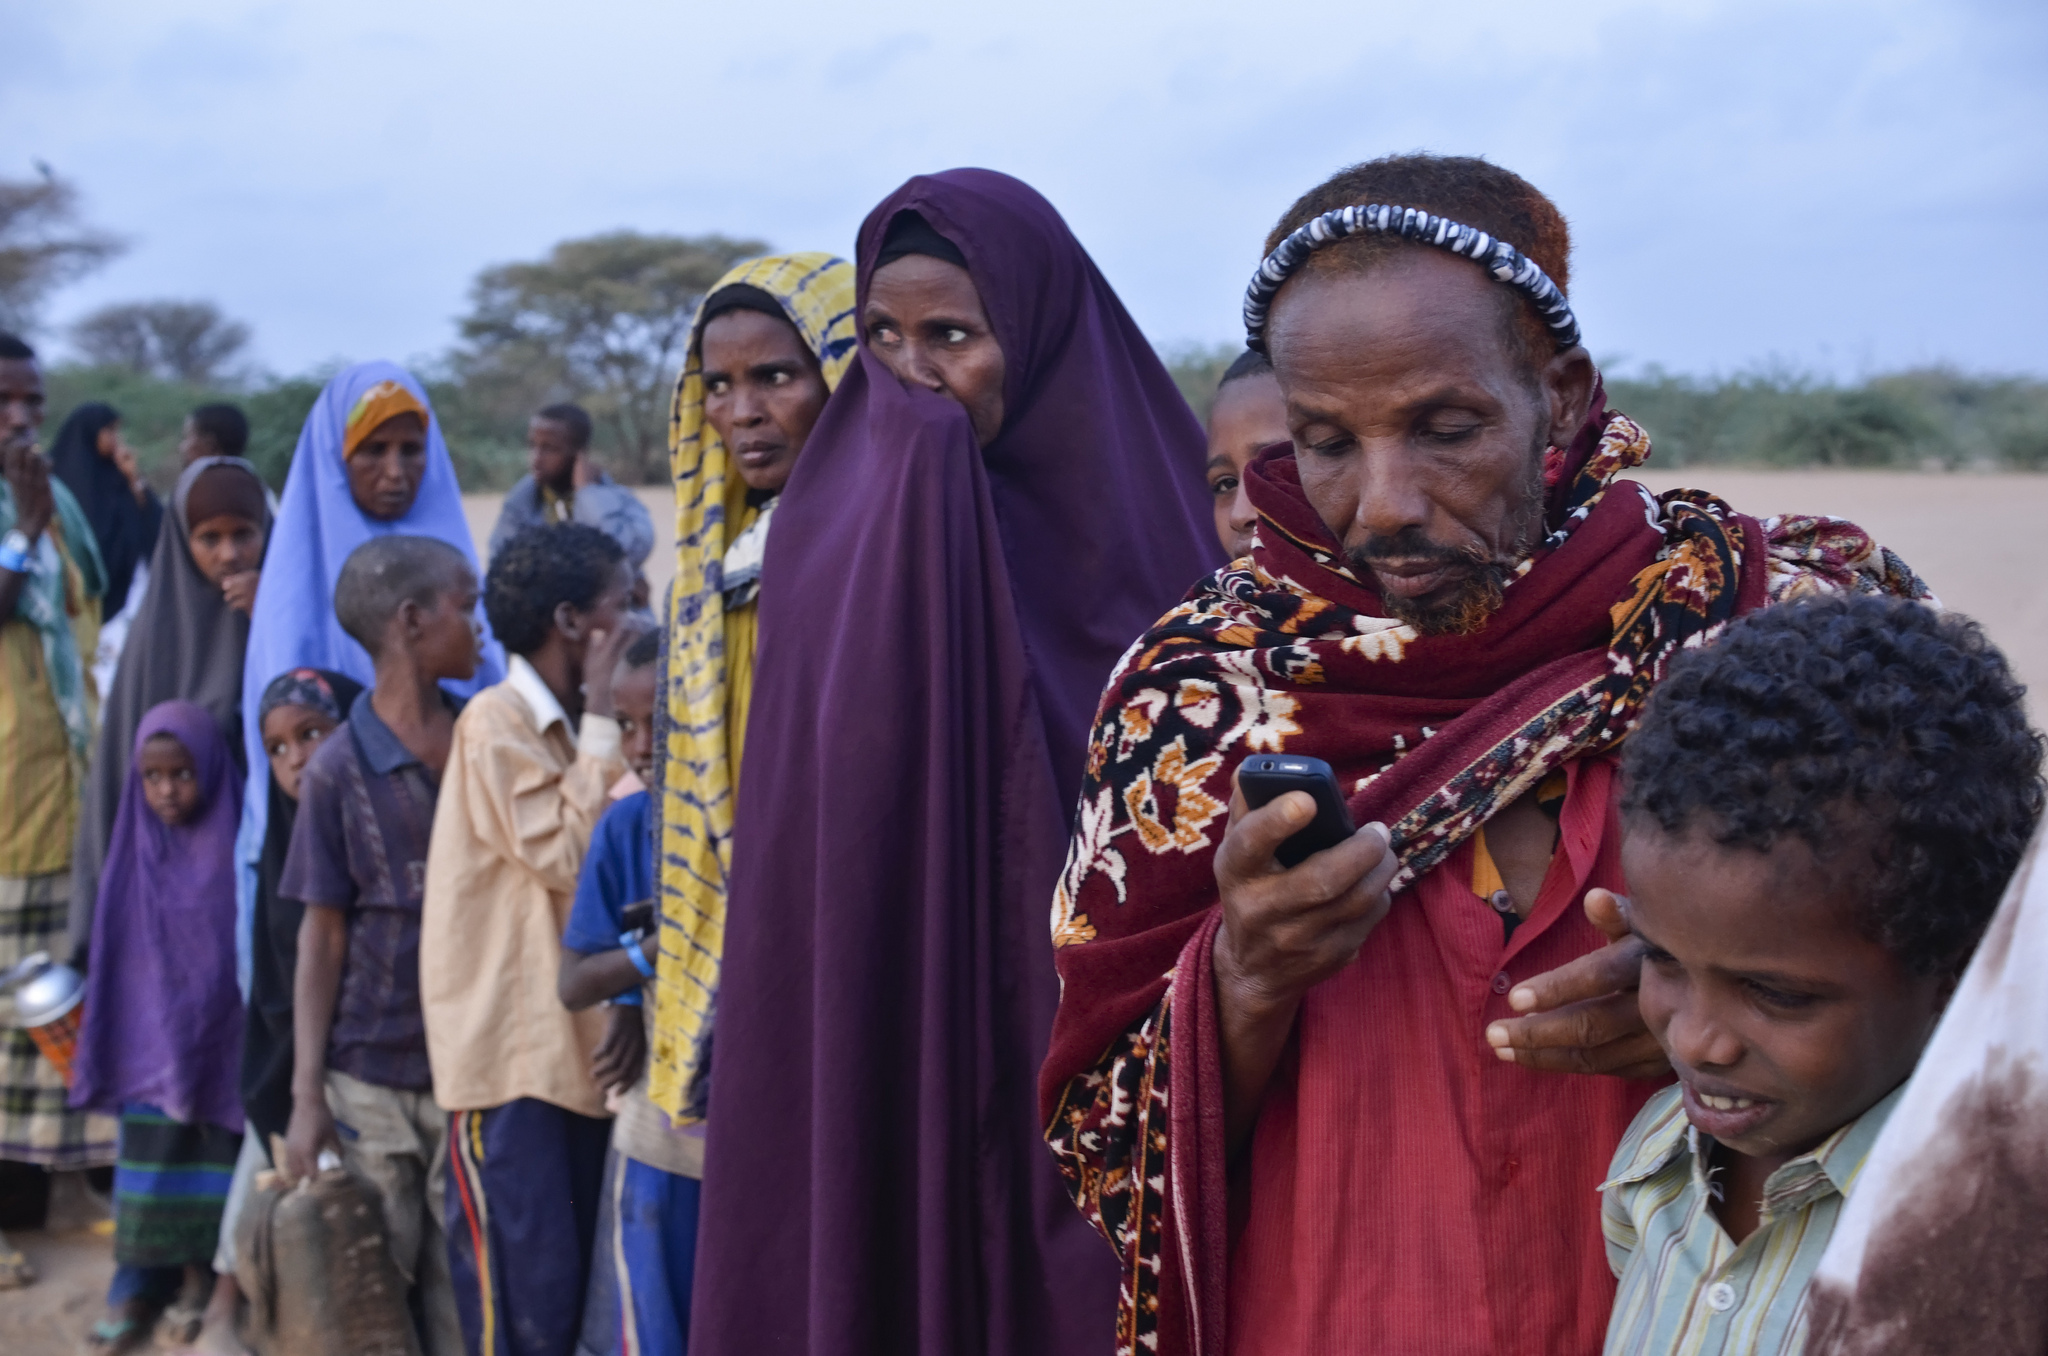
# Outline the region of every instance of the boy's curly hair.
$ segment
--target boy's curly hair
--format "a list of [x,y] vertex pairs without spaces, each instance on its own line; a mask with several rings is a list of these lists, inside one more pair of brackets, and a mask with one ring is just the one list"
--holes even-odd
[[1959,974],[1994,911],[2043,810],[2042,739],[2026,725],[2023,688],[1976,622],[1912,602],[1869,596],[1828,596],[1765,609],[1734,622],[1716,644],[1685,655],[1647,704],[1641,724],[1625,744],[1623,814],[1652,820],[1669,834],[1702,830],[1723,846],[1768,851],[1790,834],[1827,859],[1845,847],[1868,852],[1868,932],[1917,974]]
[[605,532],[586,524],[572,522],[528,527],[514,535],[490,560],[484,586],[484,608],[493,632],[510,653],[525,656],[540,648],[554,624],[555,608],[565,602],[580,610],[590,608],[616,576],[618,564],[625,558],[623,548]]

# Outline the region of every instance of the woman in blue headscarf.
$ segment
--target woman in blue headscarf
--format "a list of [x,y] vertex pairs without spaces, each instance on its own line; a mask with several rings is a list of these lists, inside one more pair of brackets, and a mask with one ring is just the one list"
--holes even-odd
[[[237,846],[238,954],[245,991],[248,981],[255,880],[266,837],[269,770],[256,709],[267,683],[278,674],[300,666],[338,672],[369,686],[375,677],[370,655],[341,628],[333,609],[333,590],[349,553],[375,535],[398,533],[438,538],[457,548],[475,569],[476,554],[450,455],[425,393],[415,378],[394,363],[375,361],[349,367],[331,379],[306,419],[286,479],[252,615],[244,669],[242,731],[248,776]],[[456,687],[462,696],[504,678],[503,649],[486,633],[483,660],[473,681]]]

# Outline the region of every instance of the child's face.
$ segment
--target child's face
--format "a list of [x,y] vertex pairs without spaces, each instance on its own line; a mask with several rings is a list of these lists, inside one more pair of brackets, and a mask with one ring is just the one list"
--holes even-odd
[[482,652],[482,629],[476,613],[479,590],[474,573],[464,566],[452,583],[438,594],[431,611],[415,614],[410,640],[423,670],[434,679],[465,680],[474,677]]
[[336,727],[337,723],[323,712],[295,705],[283,705],[275,708],[263,718],[261,731],[274,780],[285,795],[294,801],[298,799],[301,772],[321,741]]
[[188,536],[188,543],[195,564],[207,581],[218,586],[230,577],[260,568],[264,549],[264,536],[260,525],[240,516],[222,514],[193,525]]
[[654,708],[657,695],[657,666],[652,663],[631,668],[622,662],[618,667],[614,681],[613,694],[616,714],[621,726],[625,760],[643,783],[651,785],[654,759]]
[[1869,853],[1850,843],[1835,860],[1822,862],[1802,840],[1783,841],[1769,853],[1720,846],[1704,833],[1667,834],[1654,824],[1632,817],[1621,856],[1631,891],[1629,923],[1650,949],[1641,970],[1640,1010],[1679,1074],[1688,1118],[1702,1132],[1744,1156],[1784,1159],[1805,1153],[1884,1097],[1911,1073],[1947,993],[1941,979],[1917,976],[1858,926]]
[[1232,381],[1218,390],[1209,420],[1207,482],[1212,494],[1217,536],[1234,560],[1248,553],[1256,518],[1243,485],[1243,471],[1259,450],[1272,444],[1289,441],[1285,407],[1276,378],[1267,372]]
[[365,514],[381,521],[395,521],[407,515],[415,500],[424,475],[426,455],[426,427],[418,415],[407,411],[386,420],[372,431],[349,457],[346,464],[352,498]]
[[146,802],[151,810],[165,825],[176,826],[187,822],[198,813],[200,796],[196,765],[189,751],[176,736],[158,733],[145,741],[138,764]]

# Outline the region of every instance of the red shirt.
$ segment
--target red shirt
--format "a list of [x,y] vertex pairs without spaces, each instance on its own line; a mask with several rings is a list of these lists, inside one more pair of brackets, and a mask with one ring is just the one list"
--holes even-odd
[[1569,764],[1559,846],[1527,920],[1504,943],[1501,917],[1471,890],[1471,842],[1401,895],[1351,966],[1307,995],[1287,1061],[1266,1094],[1247,1163],[1233,1174],[1226,1347],[1233,1356],[1357,1353],[1599,1353],[1615,1288],[1601,1239],[1599,1185],[1627,1126],[1656,1084],[1615,1078],[1533,1072],[1498,1059],[1483,1036],[1489,1022],[1514,1015],[1505,997],[1513,985],[1606,944],[1583,913],[1583,895],[1594,885],[1621,891],[1616,765],[1602,757]]

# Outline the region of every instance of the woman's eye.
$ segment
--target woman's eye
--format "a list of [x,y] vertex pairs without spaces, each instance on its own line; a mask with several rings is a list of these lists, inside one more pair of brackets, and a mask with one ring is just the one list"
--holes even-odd
[[1480,431],[1481,426],[1476,423],[1463,423],[1459,424],[1434,424],[1425,426],[1422,431],[1424,437],[1434,442],[1446,444],[1454,444],[1468,440]]
[[945,342],[951,345],[957,345],[965,341],[968,337],[967,331],[957,327],[950,327],[944,331]]
[[1211,483],[1211,489],[1214,496],[1220,498],[1234,493],[1239,485],[1238,478],[1230,476],[1224,476]]
[[898,341],[898,335],[893,326],[885,325],[875,325],[870,332],[870,342],[879,345],[892,345]]
[[730,382],[724,379],[715,379],[707,384],[707,394],[721,396],[727,394],[730,389]]
[[786,385],[791,379],[790,373],[777,371],[769,375],[767,384],[774,388]]

